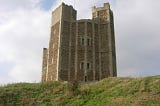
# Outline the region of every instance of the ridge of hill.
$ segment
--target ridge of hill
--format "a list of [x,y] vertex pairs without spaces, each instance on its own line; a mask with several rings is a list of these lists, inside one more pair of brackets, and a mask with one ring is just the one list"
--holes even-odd
[[65,82],[61,82],[57,81],[45,83],[24,83],[10,84],[6,86],[0,87],[0,106],[160,106],[160,76],[150,76],[152,77],[136,78],[107,78],[97,82],[91,83],[86,83],[80,84],[80,85],[77,89],[77,94],[73,95],[70,91],[68,86],[69,84]]

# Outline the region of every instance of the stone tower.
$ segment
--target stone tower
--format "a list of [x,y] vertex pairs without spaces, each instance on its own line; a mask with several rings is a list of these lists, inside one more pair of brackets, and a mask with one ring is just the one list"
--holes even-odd
[[66,5],[63,3],[52,12],[51,35],[50,37],[49,48],[43,48],[43,54],[42,77],[42,82],[50,81],[55,80],[68,81],[72,80],[87,81],[94,81],[102,79],[108,77],[112,77],[117,76],[116,65],[116,61],[115,40],[114,31],[113,12],[111,11],[109,3],[105,3],[103,7],[92,7],[92,19],[84,19],[78,20],[76,19],[77,11],[71,6]]

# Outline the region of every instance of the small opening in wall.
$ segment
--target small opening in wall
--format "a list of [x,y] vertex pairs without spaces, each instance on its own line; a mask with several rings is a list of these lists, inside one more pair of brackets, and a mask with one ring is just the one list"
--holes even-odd
[[80,67],[80,69],[84,69],[84,62],[81,62]]
[[83,38],[81,38],[81,44],[84,45],[85,43],[85,39]]
[[87,41],[87,45],[90,46],[91,44],[91,39],[88,38]]
[[87,76],[85,76],[85,82],[87,82]]
[[87,69],[90,69],[90,63],[87,63]]

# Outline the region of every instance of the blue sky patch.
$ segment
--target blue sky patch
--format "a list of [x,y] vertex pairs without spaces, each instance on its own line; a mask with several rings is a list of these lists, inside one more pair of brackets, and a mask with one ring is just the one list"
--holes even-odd
[[52,7],[54,2],[55,4],[56,0],[42,0],[41,3],[41,7],[45,10],[50,10]]
[[9,71],[13,68],[14,64],[11,62],[0,62],[0,70],[1,74],[0,72],[0,77],[2,76],[6,76],[4,77],[8,76]]

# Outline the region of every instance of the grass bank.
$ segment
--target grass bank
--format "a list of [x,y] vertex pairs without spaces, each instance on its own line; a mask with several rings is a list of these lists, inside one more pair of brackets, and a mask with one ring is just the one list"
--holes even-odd
[[24,83],[10,84],[6,86],[2,87],[0,87],[0,106],[160,106],[160,76],[152,76],[154,77],[134,78],[107,78],[95,83],[81,84],[78,88],[78,92],[76,95],[72,95],[69,91],[68,88],[68,84],[66,83],[56,81],[47,83]]

